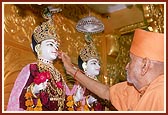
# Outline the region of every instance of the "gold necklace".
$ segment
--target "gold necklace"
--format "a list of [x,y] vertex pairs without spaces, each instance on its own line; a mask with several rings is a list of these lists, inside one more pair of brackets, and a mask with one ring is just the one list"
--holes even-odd
[[[48,71],[50,72],[50,76],[51,76],[49,81],[47,82],[47,86],[45,90],[49,95],[50,101],[58,101],[58,108],[59,106],[58,110],[60,111],[63,110],[64,106],[65,96],[65,82],[62,76],[61,77],[61,73],[52,65],[54,64],[45,63],[40,60],[39,59],[37,64],[39,68],[40,73],[42,71]],[[61,86],[61,88],[57,86],[58,81],[59,82],[61,82],[61,83],[63,87],[63,89]]]

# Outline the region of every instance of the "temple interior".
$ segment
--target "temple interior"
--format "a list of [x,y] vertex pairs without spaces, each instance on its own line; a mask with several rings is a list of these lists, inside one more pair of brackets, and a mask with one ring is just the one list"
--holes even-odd
[[[164,3],[156,4],[135,4],[137,3],[129,4],[120,4],[122,3],[115,4],[111,3],[99,4],[60,4],[55,3],[51,4],[15,4],[3,4],[3,8],[4,16],[2,17],[4,22],[3,23],[4,41],[3,45],[4,51],[4,74],[3,78],[4,86],[4,110],[6,108],[11,90],[18,75],[22,68],[29,63],[35,62],[36,58],[30,46],[32,33],[35,27],[45,20],[42,14],[45,8],[50,8],[50,10],[53,10],[53,18],[55,23],[56,31],[60,44],[59,49],[67,53],[71,58],[73,63],[77,66],[77,60],[79,53],[80,49],[84,46],[85,42],[84,36],[86,33],[77,31],[76,26],[79,20],[88,16],[92,16],[99,20],[103,23],[104,27],[103,31],[90,34],[94,42],[100,57],[101,72],[98,78],[101,82],[110,86],[115,84],[126,80],[125,67],[129,60],[129,50],[133,35],[133,33],[136,28],[140,28],[151,31],[157,32],[164,33]],[[73,77],[66,74],[62,63],[59,59],[55,62],[55,66],[61,73],[69,86],[70,87],[73,85],[74,81]]]

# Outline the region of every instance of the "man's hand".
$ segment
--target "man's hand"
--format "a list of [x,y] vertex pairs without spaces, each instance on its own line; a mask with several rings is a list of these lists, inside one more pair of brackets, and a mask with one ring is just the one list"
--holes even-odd
[[59,57],[58,55],[59,59],[62,59],[63,64],[66,70],[66,73],[73,76],[75,72],[74,68],[73,67],[73,63],[72,65],[71,59],[67,54],[63,52],[59,52]]

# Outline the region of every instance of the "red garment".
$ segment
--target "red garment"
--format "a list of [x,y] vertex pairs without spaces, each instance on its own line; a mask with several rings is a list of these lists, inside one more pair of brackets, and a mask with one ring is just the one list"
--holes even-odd
[[127,82],[125,82],[119,83],[115,85],[110,88],[110,98],[111,102],[116,109],[120,111],[156,111],[163,111],[164,109],[164,75],[160,75],[162,76],[157,77],[145,90],[143,94],[142,94],[135,89],[134,86],[129,85]]
[[[25,92],[26,94],[27,89],[33,81],[34,77],[39,73],[39,71],[37,67],[37,64],[28,64],[27,66],[23,68],[19,75],[19,76],[16,81],[13,89],[9,99],[7,111],[21,111],[26,110],[25,101],[26,101],[25,96]],[[60,108],[58,106],[58,102],[59,101],[55,100],[50,101],[49,98],[50,98],[47,92],[45,91],[43,92],[41,92],[38,94],[40,98],[43,105],[42,108],[43,111],[56,111]],[[33,98],[34,103],[38,102],[36,98]],[[51,92],[50,90],[50,94],[55,94],[55,92]],[[62,82],[62,79],[60,79],[60,82]],[[47,82],[51,82],[50,80]],[[14,95],[15,93],[16,91],[16,95]],[[64,95],[64,94],[65,93],[61,94]],[[65,108],[61,109],[64,110],[64,109]],[[65,106],[65,103],[64,104]]]

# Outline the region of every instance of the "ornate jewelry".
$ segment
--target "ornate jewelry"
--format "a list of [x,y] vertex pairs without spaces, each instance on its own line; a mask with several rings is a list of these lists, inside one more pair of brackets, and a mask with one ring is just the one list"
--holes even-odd
[[47,60],[43,58],[39,58],[38,60],[46,64],[53,64],[53,61]]
[[39,70],[40,71],[49,71],[50,73],[50,78],[47,83],[47,86],[45,90],[48,94],[50,99],[50,101],[57,101],[58,103],[57,102],[58,106],[57,104],[58,108],[58,111],[62,111],[64,109],[65,93],[65,88],[64,86],[65,82],[62,76],[61,77],[61,73],[51,64],[49,64],[43,63],[43,62],[39,60],[37,66],[38,64]]
[[[42,104],[40,98],[35,95],[34,94],[32,91],[32,89],[34,85],[34,83],[32,83],[28,88],[26,94],[25,92],[25,97],[26,101],[25,102],[25,106],[28,108],[25,110],[30,111],[42,111]],[[37,98],[37,104],[34,104],[33,98]]]
[[80,54],[79,54],[83,62],[84,60],[84,62],[88,61],[88,60],[93,58],[98,59],[98,55],[96,49],[96,48],[91,38],[90,39],[90,35],[86,35],[85,38],[87,43],[84,47],[80,52]]
[[44,22],[40,25],[36,27],[33,33],[33,35],[37,43],[39,43],[44,40],[51,39],[57,39],[56,29],[55,31],[55,29],[53,20],[49,19],[51,20],[49,20],[46,22]]
[[80,52],[80,55],[81,59],[85,62],[89,60],[90,59],[94,58],[98,59],[98,55],[95,48],[92,43],[90,44],[85,46],[84,49],[83,48]]

